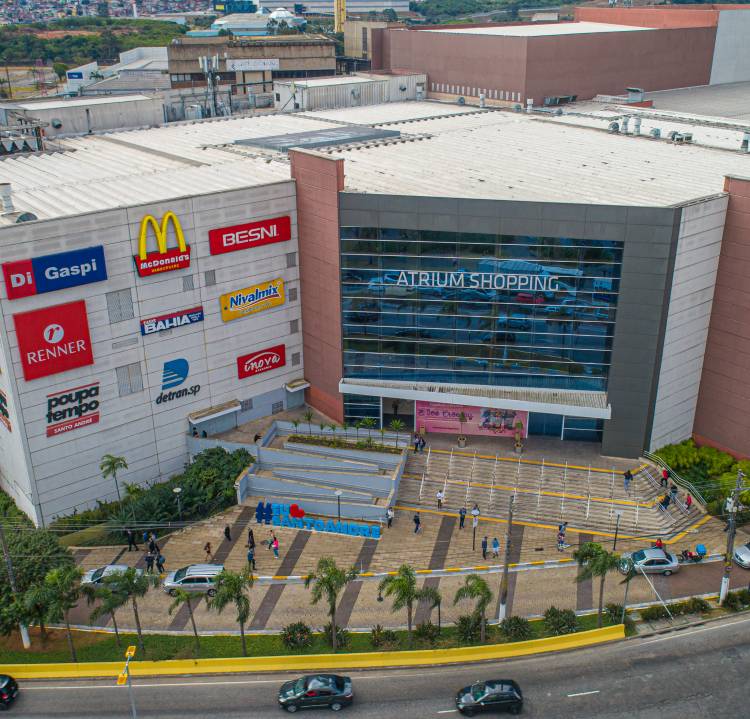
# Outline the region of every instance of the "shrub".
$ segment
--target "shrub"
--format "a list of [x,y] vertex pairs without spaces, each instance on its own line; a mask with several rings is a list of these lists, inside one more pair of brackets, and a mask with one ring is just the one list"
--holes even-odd
[[684,603],[687,609],[686,613],[691,613],[696,614],[710,612],[711,607],[708,601],[699,597],[692,597]]
[[666,608],[660,604],[647,607],[639,610],[639,614],[644,621],[654,621],[665,618],[668,618],[669,615]]
[[572,609],[559,609],[552,605],[544,614],[544,624],[547,631],[551,636],[557,636],[576,632],[578,627],[577,617]]
[[416,626],[414,633],[414,637],[432,644],[436,641],[440,633],[439,628],[430,621],[421,623]]
[[392,630],[383,628],[383,625],[378,624],[371,629],[371,642],[374,648],[395,647],[398,643],[398,636],[396,632]]
[[742,589],[744,590],[728,592],[722,605],[722,606],[731,611],[738,611],[744,608],[750,603],[750,592],[746,589]]
[[[345,647],[349,644],[349,632],[343,628],[338,626],[336,628],[337,648],[341,649]],[[328,622],[323,629],[323,635],[325,640],[328,645],[331,645],[331,632],[332,626],[331,622]]]
[[750,605],[750,589],[744,588],[737,591],[738,596],[741,601],[746,605]]
[[499,631],[502,636],[509,641],[522,641],[530,639],[532,635],[532,629],[529,621],[523,617],[513,616],[504,618],[499,626]]
[[281,632],[281,638],[282,642],[287,649],[294,650],[301,650],[311,647],[313,639],[311,628],[306,624],[302,622],[297,622],[286,625]]
[[459,616],[456,625],[456,633],[460,642],[466,644],[476,643],[479,639],[481,626],[481,618],[476,612],[471,614]]
[[622,620],[623,606],[615,603],[608,603],[605,608],[604,614],[607,622],[612,625],[620,624]]

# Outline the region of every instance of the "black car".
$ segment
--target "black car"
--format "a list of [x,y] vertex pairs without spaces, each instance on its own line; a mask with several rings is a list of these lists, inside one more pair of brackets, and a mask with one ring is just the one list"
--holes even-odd
[[499,679],[482,682],[476,682],[470,686],[462,688],[456,695],[456,705],[460,713],[469,716],[484,712],[509,712],[514,715],[521,712],[523,705],[523,697],[520,687],[515,681],[506,679]]
[[17,696],[19,690],[17,682],[10,676],[0,674],[0,710],[8,709]]
[[318,674],[304,676],[293,681],[285,682],[279,690],[279,705],[288,712],[294,712],[299,709],[318,708],[329,708],[334,711],[338,711],[345,706],[351,705],[353,698],[351,678],[332,674]]

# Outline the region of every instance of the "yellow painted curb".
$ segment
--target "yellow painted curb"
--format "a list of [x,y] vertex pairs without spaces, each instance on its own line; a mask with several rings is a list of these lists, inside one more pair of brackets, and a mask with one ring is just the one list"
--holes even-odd
[[[585,647],[624,638],[624,625],[609,627],[560,636],[514,643],[436,650],[421,650],[394,652],[377,652],[290,656],[151,661],[131,661],[129,668],[131,675],[136,676],[306,671],[326,669],[356,669],[455,664],[502,659]],[[0,673],[9,673],[18,679],[118,677],[125,662],[114,662],[37,664],[20,664],[0,665]]]

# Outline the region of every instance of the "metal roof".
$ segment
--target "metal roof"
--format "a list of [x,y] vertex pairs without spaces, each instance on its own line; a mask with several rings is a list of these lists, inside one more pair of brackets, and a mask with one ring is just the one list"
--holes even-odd
[[655,109],[720,117],[731,118],[738,121],[750,124],[750,82],[741,82],[652,92],[646,93],[646,99],[653,100]]
[[557,36],[566,35],[642,31],[654,30],[653,28],[592,22],[563,22],[559,23],[537,23],[526,25],[487,26],[472,28],[453,28],[422,30],[417,30],[421,32],[479,35],[527,37],[540,36]]
[[32,112],[36,110],[53,110],[81,106],[89,106],[95,104],[99,104],[103,105],[108,104],[151,100],[147,95],[131,95],[121,96],[110,96],[98,98],[53,99],[49,100],[33,101],[32,100],[19,102],[12,101],[0,103],[0,106],[11,109],[22,109]]

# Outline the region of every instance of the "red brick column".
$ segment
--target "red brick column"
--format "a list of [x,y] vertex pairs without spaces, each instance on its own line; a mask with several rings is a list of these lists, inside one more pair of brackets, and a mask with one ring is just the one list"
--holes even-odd
[[299,256],[305,377],[312,384],[306,391],[306,400],[308,404],[339,422],[343,422],[343,399],[338,390],[338,384],[343,375],[341,314],[340,301],[339,193],[344,187],[344,161],[315,151],[290,150],[291,174],[296,182]]
[[743,458],[750,458],[750,328],[750,217],[750,179],[727,178],[723,189],[730,194],[711,317],[693,433],[696,442],[713,446]]

